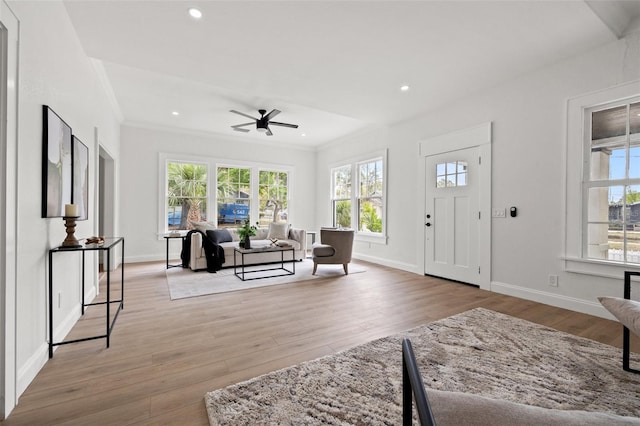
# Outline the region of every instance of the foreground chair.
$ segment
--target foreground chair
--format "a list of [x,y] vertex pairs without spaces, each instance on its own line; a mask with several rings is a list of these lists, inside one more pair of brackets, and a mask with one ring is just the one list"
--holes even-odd
[[316,274],[318,264],[342,264],[346,275],[348,275],[348,263],[351,261],[354,236],[354,230],[343,230],[331,228],[321,228],[320,233],[320,242],[314,243],[312,250],[312,259],[314,263],[313,275]]

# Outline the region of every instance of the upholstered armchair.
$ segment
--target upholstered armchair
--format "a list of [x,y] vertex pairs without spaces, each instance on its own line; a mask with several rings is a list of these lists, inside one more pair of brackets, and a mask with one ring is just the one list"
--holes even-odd
[[313,275],[316,274],[318,264],[342,264],[346,275],[348,275],[348,263],[351,261],[354,236],[354,230],[345,230],[330,228],[321,228],[320,233],[320,242],[313,243],[312,252],[312,259],[314,263]]

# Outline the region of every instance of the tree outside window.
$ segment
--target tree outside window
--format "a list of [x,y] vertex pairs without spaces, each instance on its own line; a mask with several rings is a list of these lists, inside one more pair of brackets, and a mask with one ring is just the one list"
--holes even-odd
[[335,227],[351,228],[351,208],[352,204],[351,199],[351,165],[346,165],[332,170],[332,184],[333,188],[332,195],[333,225]]
[[359,191],[358,196],[358,230],[364,232],[381,233],[383,228],[382,220],[383,200],[383,164],[382,159],[377,159],[358,164]]
[[217,167],[217,218],[218,226],[222,228],[229,227],[234,228],[245,220],[250,218],[251,196],[251,168],[226,167]]
[[259,170],[259,221],[260,225],[267,225],[272,222],[287,222],[288,218],[288,172],[275,171]]
[[199,164],[176,162],[167,162],[167,229],[172,230],[180,229],[184,230],[192,228],[190,221],[206,221],[207,215],[207,165]]

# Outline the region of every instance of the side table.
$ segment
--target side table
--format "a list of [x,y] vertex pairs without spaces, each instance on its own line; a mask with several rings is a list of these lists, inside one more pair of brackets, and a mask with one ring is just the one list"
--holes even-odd
[[[106,347],[109,348],[110,340],[110,335],[119,313],[124,307],[124,238],[120,237],[110,237],[104,239],[104,243],[98,244],[85,244],[86,239],[79,242],[83,245],[79,247],[58,247],[49,250],[49,269],[48,284],[49,296],[48,300],[49,316],[49,358],[53,358],[53,347],[60,345],[104,338],[106,339]],[[69,252],[76,252],[78,251],[82,252],[82,269],[81,312],[84,316],[85,307],[97,305],[105,305],[106,309],[106,331],[104,335],[100,335],[59,342],[53,342],[53,255],[58,253]],[[85,253],[88,251],[106,251],[106,302],[98,302],[85,304]],[[111,250],[119,244],[121,245],[121,292],[119,300],[111,300],[111,270]],[[110,321],[110,307],[112,303],[118,303],[116,312],[112,321]]]
[[169,233],[164,235],[166,242],[166,269],[177,267],[185,267],[189,266],[182,263],[178,264],[169,264],[170,259],[169,258],[169,244],[170,240],[175,239],[180,239],[181,247],[183,242],[186,237],[186,232],[180,232],[178,233]]

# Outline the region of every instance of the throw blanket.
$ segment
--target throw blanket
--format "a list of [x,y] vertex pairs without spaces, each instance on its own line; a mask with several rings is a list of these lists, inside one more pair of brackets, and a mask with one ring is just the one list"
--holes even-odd
[[224,251],[222,247],[210,240],[207,235],[197,230],[193,230],[188,232],[183,241],[181,256],[183,267],[188,267],[190,259],[191,235],[196,232],[202,235],[203,246],[207,263],[207,271],[214,273],[222,268],[222,265],[225,261]]

